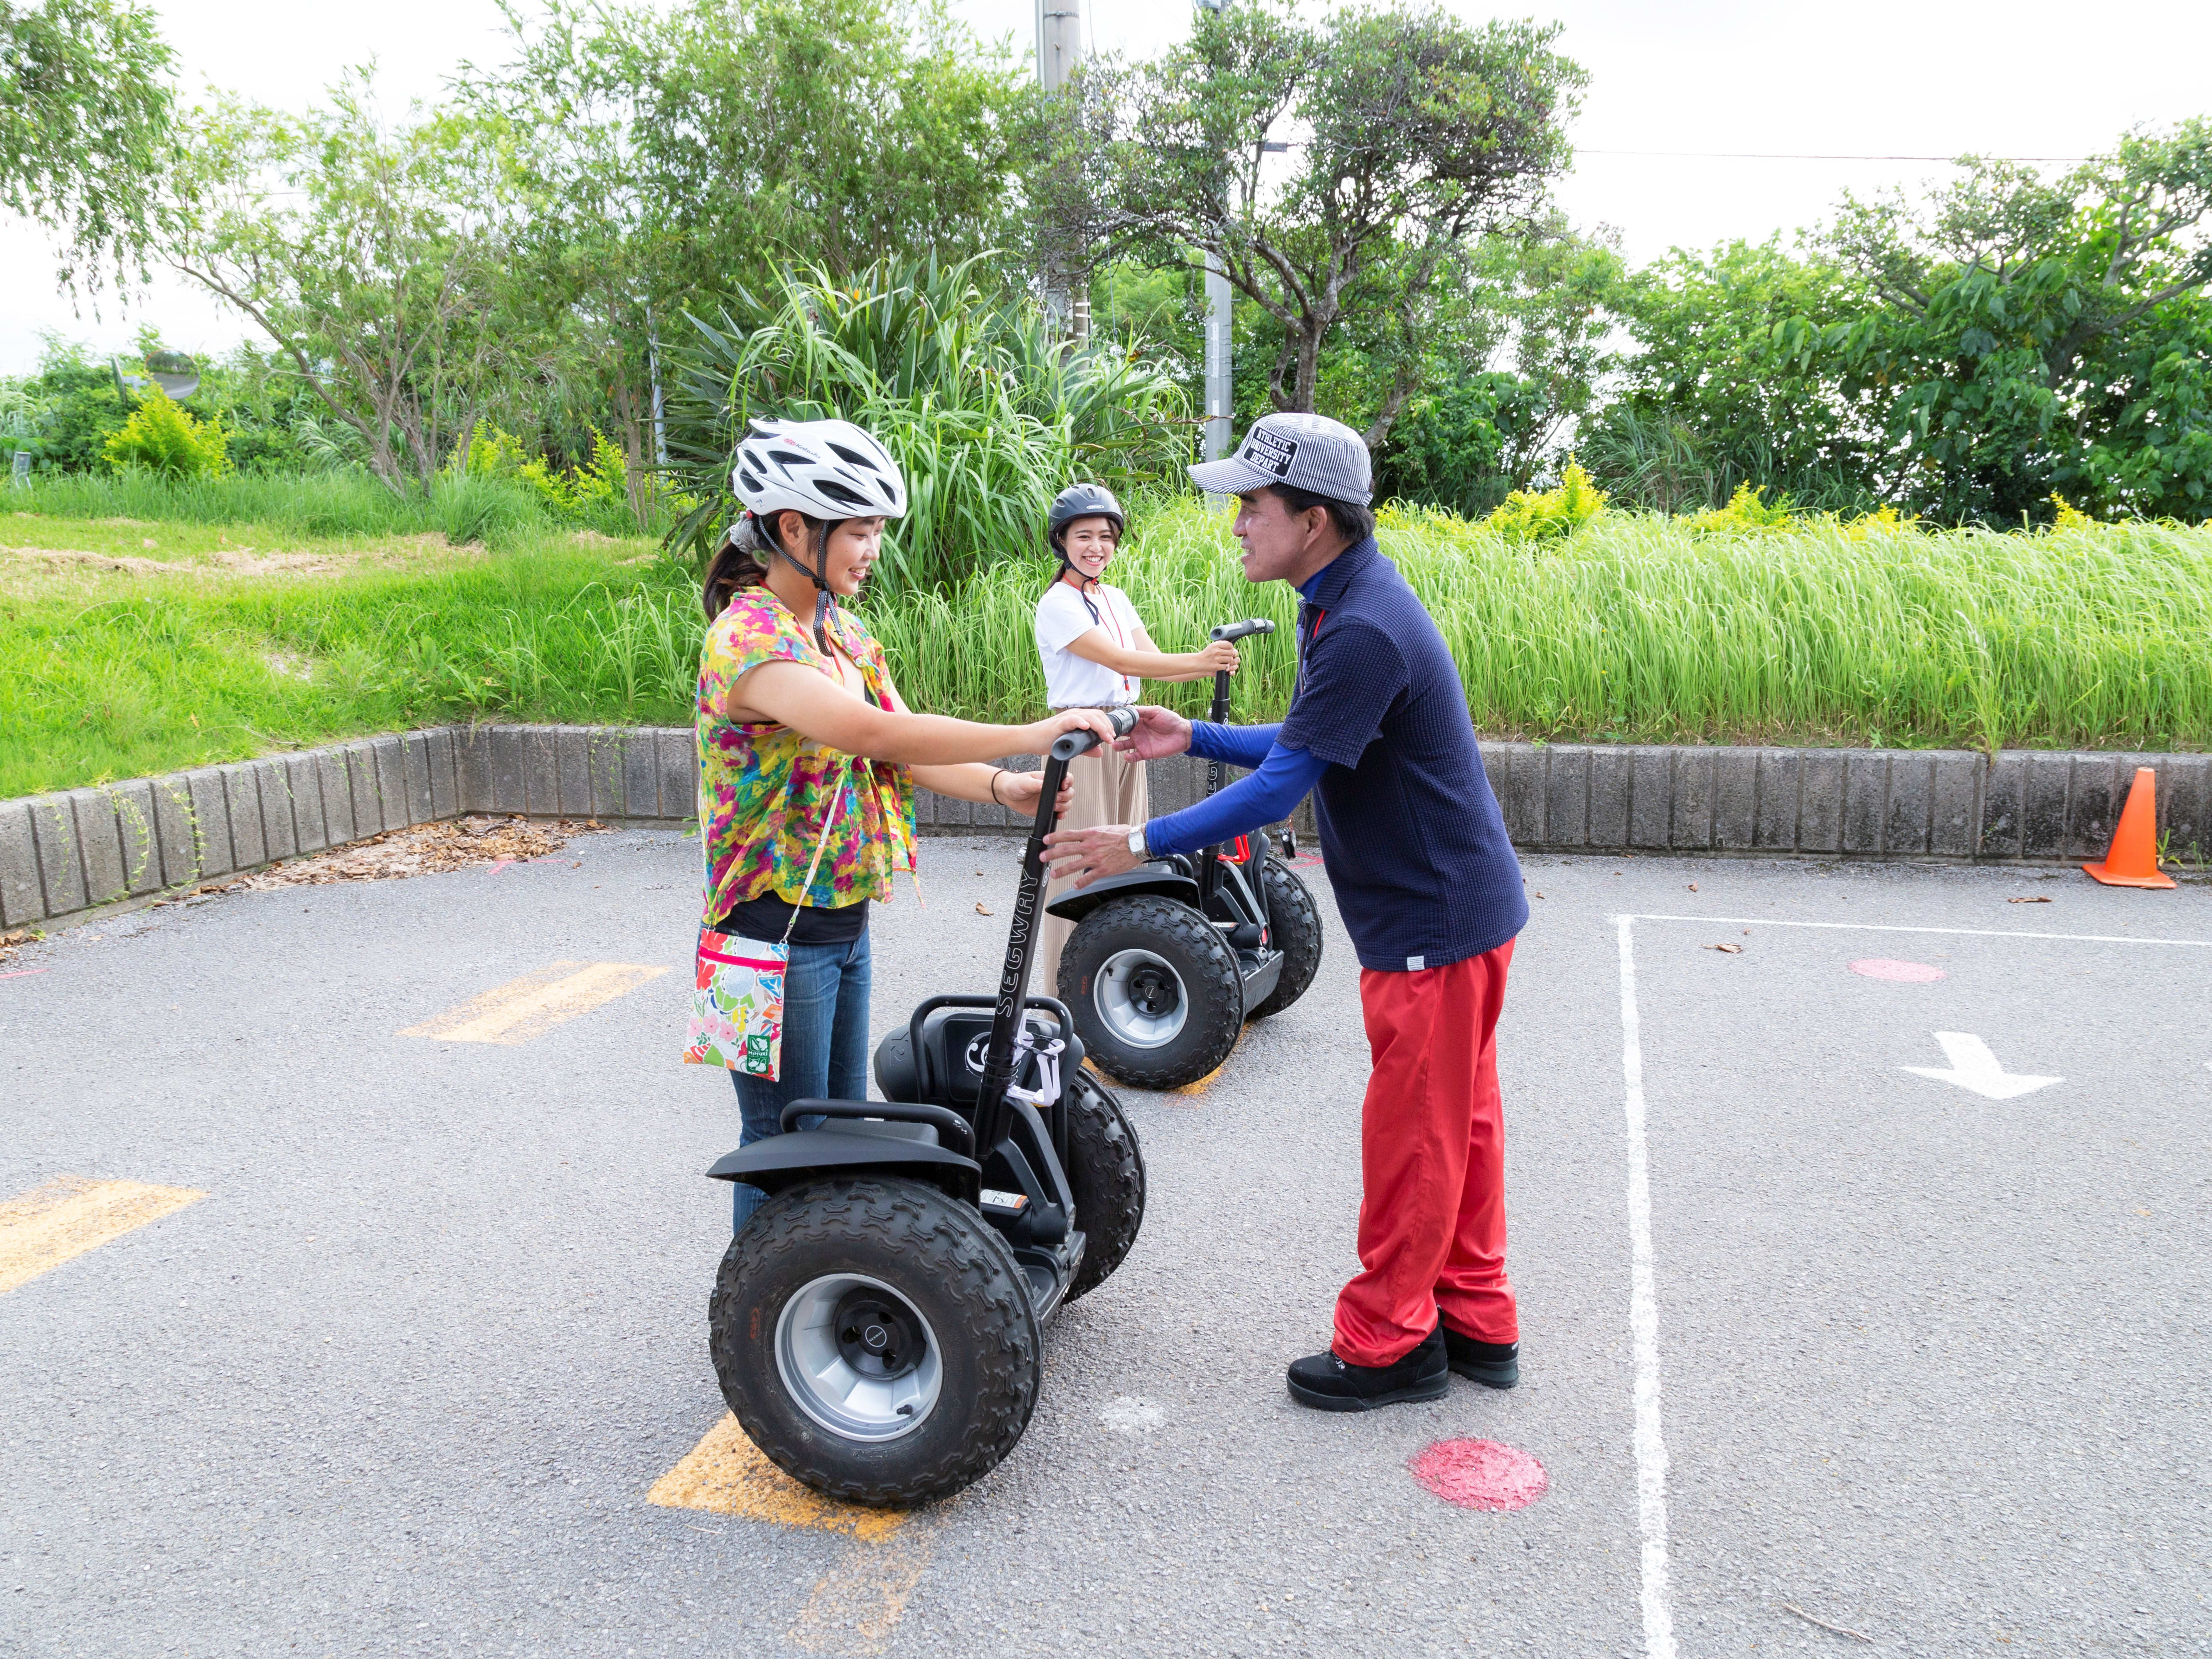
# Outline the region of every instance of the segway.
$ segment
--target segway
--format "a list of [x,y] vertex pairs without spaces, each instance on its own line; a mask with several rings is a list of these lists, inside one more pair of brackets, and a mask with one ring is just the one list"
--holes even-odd
[[[933,995],[874,1054],[880,1100],[799,1099],[781,1112],[782,1133],[726,1155],[708,1174],[764,1188],[771,1196],[731,1240],[710,1302],[710,1351],[722,1394],[750,1439],[777,1466],[818,1492],[863,1504],[905,1505],[957,1492],[994,1468],[1020,1441],[1036,1401],[1044,1322],[1111,1275],[1133,1245],[1144,1216],[1145,1172],[1136,1136],[1114,1096],[1082,1067],[1085,1050],[1062,1003],[1027,991],[1044,878],[1043,845],[1068,763],[1100,740],[1082,731],[1059,738],[1046,762],[996,995]],[[1134,726],[1133,710],[1109,712],[1119,734]]]
[[[1245,1021],[1279,1013],[1305,994],[1322,959],[1322,930],[1317,907],[1304,882],[1261,834],[1204,848],[1194,858],[1173,854],[1064,895],[1048,911],[1077,923],[1062,951],[1056,990],[1073,1014],[1075,1031],[1097,1064],[1118,1080],[1153,1090],[1179,1087],[1207,1076],[1225,1062]],[[1210,639],[1231,641],[1274,631],[1272,621],[1251,619],[1212,629]],[[1228,717],[1230,675],[1216,673],[1210,719],[1221,723]],[[1211,762],[1205,792],[1209,798],[1224,786],[1224,766]],[[1295,857],[1295,839],[1286,832],[1280,851]]]

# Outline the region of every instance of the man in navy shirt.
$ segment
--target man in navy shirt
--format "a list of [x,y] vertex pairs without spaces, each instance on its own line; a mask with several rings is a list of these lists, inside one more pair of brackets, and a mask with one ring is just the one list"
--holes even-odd
[[1106,826],[1048,836],[1053,872],[1082,884],[1170,853],[1187,853],[1282,819],[1312,789],[1325,868],[1361,965],[1361,1000],[1372,1066],[1362,1115],[1363,1195],[1357,1244],[1362,1269],[1339,1296],[1331,1349],[1291,1364],[1288,1388],[1301,1403],[1351,1411],[1443,1395],[1451,1370],[1500,1389],[1517,1382],[1517,1316],[1505,1263],[1502,1117],[1494,1040],[1514,939],[1528,915],[1518,866],[1487,781],[1456,667],[1433,620],[1374,540],[1368,451],[1349,427],[1311,414],[1263,416],[1231,457],[1189,469],[1200,489],[1240,497],[1234,527],[1248,580],[1287,580],[1300,591],[1298,683],[1285,721],[1268,727],[1217,726],[1147,706],[1124,747],[1146,760],[1186,751],[1255,770],[1208,801],[1139,826]]

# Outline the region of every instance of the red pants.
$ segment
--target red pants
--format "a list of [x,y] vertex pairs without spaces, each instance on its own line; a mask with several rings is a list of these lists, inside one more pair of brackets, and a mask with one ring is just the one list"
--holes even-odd
[[1407,972],[1361,971],[1362,1006],[1373,1066],[1362,1110],[1363,1195],[1357,1243],[1363,1270],[1344,1288],[1336,1308],[1334,1352],[1351,1364],[1382,1366],[1404,1357],[1443,1320],[1462,1334],[1491,1343],[1517,1341],[1516,1305],[1505,1268],[1502,1106],[1496,1064],[1495,1035],[1513,945],[1510,941],[1483,955],[1434,969]]

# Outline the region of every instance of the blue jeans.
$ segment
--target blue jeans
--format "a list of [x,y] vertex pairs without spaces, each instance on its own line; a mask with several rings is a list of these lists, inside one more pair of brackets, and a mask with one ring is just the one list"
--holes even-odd
[[[849,945],[793,945],[787,969],[779,1079],[772,1080],[731,1073],[742,1115],[740,1147],[781,1133],[781,1112],[788,1103],[802,1098],[866,1099],[871,967],[869,933],[866,929]],[[733,1231],[741,1228],[768,1198],[759,1188],[735,1182],[733,1190]],[[800,1119],[798,1127],[812,1127],[821,1119]]]

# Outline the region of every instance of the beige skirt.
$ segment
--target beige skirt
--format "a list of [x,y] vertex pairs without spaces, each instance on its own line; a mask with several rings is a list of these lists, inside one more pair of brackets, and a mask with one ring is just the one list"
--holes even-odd
[[[1111,750],[1100,748],[1069,763],[1073,794],[1069,807],[1058,826],[1064,830],[1083,830],[1106,824],[1141,825],[1149,816],[1146,763]],[[1041,921],[1030,988],[1032,993],[1056,996],[1060,957],[1073,924],[1048,915]],[[1071,881],[1053,881],[1045,895],[1047,904],[1071,890]]]

